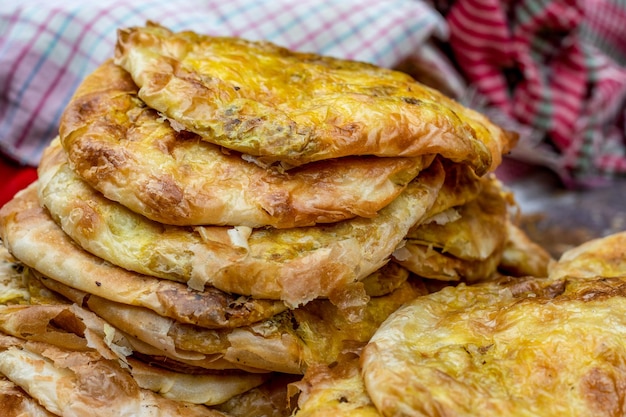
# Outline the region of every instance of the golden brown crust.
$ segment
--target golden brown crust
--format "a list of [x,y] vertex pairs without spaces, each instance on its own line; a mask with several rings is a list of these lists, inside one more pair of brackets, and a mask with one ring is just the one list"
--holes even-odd
[[553,416],[571,415],[584,416],[615,416],[624,414],[626,371],[623,366],[626,356],[623,339],[626,334],[626,278],[620,277],[552,280],[536,278],[504,280],[481,285],[448,287],[436,293],[421,297],[394,313],[376,333],[364,350],[362,364],[366,389],[382,415],[445,416],[475,416],[530,415]]
[[413,273],[423,278],[445,281],[458,281],[473,282],[489,280],[497,276],[497,270],[500,263],[502,251],[496,250],[484,259],[479,260],[463,259],[450,254],[440,252],[431,246],[418,244],[408,240],[405,245],[394,254],[394,261]]
[[290,384],[300,379],[302,376],[297,376],[285,374],[274,374],[270,380],[260,386],[245,393],[239,396],[234,397],[226,402],[213,408],[220,410],[231,417],[246,417],[253,416],[276,417],[287,417],[291,416],[295,410],[295,401],[291,401],[289,389]]
[[591,240],[567,251],[563,253],[557,262],[551,264],[548,271],[550,278],[557,279],[567,277],[591,278],[596,277],[613,277],[626,275],[626,232],[620,232],[607,236]]
[[[85,328],[97,332],[101,340],[104,321],[115,329],[115,344],[126,349],[125,355],[132,353],[151,362],[197,374],[198,368],[213,369],[239,369],[257,373],[271,371],[300,374],[313,364],[333,364],[343,353],[359,351],[382,322],[402,304],[426,293],[425,285],[413,278],[409,280],[405,270],[393,264],[387,265],[364,281],[368,301],[357,313],[342,311],[327,300],[315,300],[295,310],[287,311],[253,325],[227,329],[213,330],[174,321],[145,308],[122,304],[77,290],[45,277],[39,276],[44,285],[66,297],[75,305],[57,304],[53,297],[48,305],[0,307],[0,330],[32,341],[47,342],[66,349],[86,350]],[[107,346],[101,346],[105,354],[114,357]],[[387,278],[391,281],[387,287],[383,282]],[[89,314],[78,305],[91,310]]]
[[358,353],[382,323],[395,311],[404,304],[409,302],[419,296],[426,294],[426,288],[420,280],[410,279],[394,291],[386,295],[378,297],[371,297],[360,316],[356,318],[344,314],[325,300],[315,300],[303,307],[292,311],[298,324],[297,333],[304,341],[310,350],[311,357],[306,360],[307,365],[321,364],[330,365],[338,361],[345,353]]
[[[176,369],[185,368],[197,372],[199,368],[215,370],[230,369],[238,369],[256,373],[272,371],[298,374],[302,371],[305,346],[303,346],[299,338],[293,335],[291,315],[287,312],[272,317],[251,326],[241,326],[234,329],[208,329],[186,323],[177,322],[167,317],[163,317],[148,309],[118,303],[76,290],[42,276],[44,284],[75,302],[86,307],[120,331],[133,350],[135,355],[140,355],[150,361]],[[137,323],[142,323],[141,329],[137,329]]]
[[204,36],[190,32],[173,33],[155,24],[119,30],[115,61],[127,70],[140,88],[139,95],[145,102],[185,129],[196,132],[206,140],[251,155],[266,163],[280,161],[289,165],[299,165],[312,161],[351,155],[414,156],[426,154],[440,154],[449,159],[470,164],[480,175],[499,166],[502,154],[511,149],[514,139],[486,119],[436,91],[419,84],[405,74],[361,63],[289,51],[266,42],[251,42],[239,39]]
[[75,177],[69,169],[60,167],[51,173],[43,170],[39,190],[41,200],[66,232],[85,249],[112,263],[137,272],[179,281],[187,281],[192,288],[200,289],[209,284],[226,292],[262,298],[283,300],[290,306],[297,306],[317,297],[332,297],[383,266],[410,228],[423,218],[435,199],[445,177],[441,164],[436,161],[407,186],[404,192],[372,219],[356,218],[322,227],[307,227],[287,229],[257,229],[221,227],[197,227],[192,230],[186,228],[156,224],[103,197]]
[[[263,168],[242,159],[237,152],[228,152],[188,132],[177,132],[152,109],[136,98],[137,88],[128,74],[109,60],[86,78],[63,113],[60,125],[60,137],[75,171],[92,186],[108,197],[153,220],[168,224],[187,225],[217,225],[293,227],[338,221],[357,216],[371,217],[395,198],[428,162],[428,157],[402,158],[349,157],[310,164],[285,172]],[[50,169],[44,166],[52,163],[44,156],[40,170]]]
[[483,179],[475,174],[467,165],[461,164],[456,164],[443,160],[442,162],[446,175],[444,183],[430,211],[431,215],[440,213],[452,207],[460,206],[478,197],[482,190],[483,184]]
[[550,265],[555,261],[546,249],[536,242],[533,242],[523,230],[514,223],[512,219],[506,223],[507,235],[507,239],[498,268],[506,274],[520,277],[524,276],[541,277],[547,277]]
[[[447,281],[462,281],[473,282],[490,279],[496,274],[507,238],[508,201],[501,183],[493,177],[484,177],[475,182],[468,182],[468,200],[461,205],[445,209],[445,205],[456,201],[455,195],[462,196],[466,192],[449,184],[444,186],[434,206],[438,210],[443,210],[435,213],[424,222],[415,226],[408,232],[406,243],[394,253],[394,261],[421,277]],[[472,198],[473,190],[479,190],[478,194]]]
[[265,374],[244,374],[240,373],[204,374],[197,375],[176,372],[149,365],[141,361],[131,359],[129,361],[132,377],[142,389],[150,390],[168,399],[179,402],[194,404],[215,405],[220,404],[237,395],[241,394],[262,384],[269,376]]
[[207,327],[234,327],[260,320],[284,310],[285,306],[279,302],[255,299],[230,295],[209,286],[201,292],[190,289],[184,284],[137,274],[112,265],[78,248],[53,221],[38,203],[36,182],[0,209],[0,236],[11,253],[22,262],[46,276],[83,291],[126,304],[142,306],[151,309],[160,314],[180,321]]
[[40,405],[29,395],[23,390],[13,383],[4,377],[0,375],[0,414],[4,417],[53,417],[55,416]]
[[299,390],[297,417],[323,417],[327,416],[344,417],[377,417],[382,416],[375,407],[366,392],[360,372],[358,357],[354,355],[346,355],[342,360],[332,366],[319,365],[309,368],[301,381],[294,384]]
[[[33,341],[48,343],[68,349],[82,351],[87,350],[87,342],[84,337],[85,326],[80,317],[73,314],[69,304],[34,305],[0,306],[0,331],[6,334]],[[75,330],[75,333],[67,330]]]
[[[53,397],[67,388],[58,385],[72,385],[67,379],[74,373],[90,379],[109,378],[118,373],[119,378],[114,378],[114,388],[102,384],[102,389],[112,391],[111,393],[98,393],[96,383],[89,392],[79,394],[78,402],[85,401],[90,397],[95,403],[109,395],[115,395],[121,379],[130,383],[123,367],[129,369],[133,385],[156,392],[162,397],[182,403],[213,405],[221,403],[259,385],[269,378],[267,373],[251,373],[232,370],[225,372],[189,372],[192,366],[183,373],[161,368],[160,361],[142,362],[130,356],[141,352],[133,351],[135,345],[129,342],[132,337],[112,327],[100,317],[74,304],[48,304],[44,305],[24,305],[0,306],[0,334],[15,336],[3,336],[4,340],[0,345],[0,351],[6,351],[0,366],[17,383],[31,392],[61,409],[75,407],[63,403],[66,399]],[[40,367],[33,363],[34,369],[28,370],[28,358],[42,355]],[[21,361],[25,361],[23,368],[32,373],[31,377],[24,377],[21,370],[12,369]],[[142,322],[140,317],[135,317],[134,328],[153,325],[153,322]],[[31,351],[25,356],[18,352],[9,352],[13,346]],[[84,385],[91,385],[79,377],[77,383]]]
[[408,270],[393,262],[391,262],[362,280],[363,287],[366,293],[369,297],[376,297],[386,295],[403,285],[409,278],[410,274]]

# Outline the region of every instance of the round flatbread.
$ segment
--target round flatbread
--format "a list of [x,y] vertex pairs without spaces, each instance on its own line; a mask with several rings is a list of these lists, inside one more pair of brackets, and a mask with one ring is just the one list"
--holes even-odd
[[140,88],[138,96],[151,107],[164,114],[177,126],[196,133],[206,140],[253,156],[260,164],[280,161],[285,166],[296,166],[313,161],[352,155],[407,156],[438,154],[455,161],[469,164],[481,175],[499,165],[502,156],[516,140],[478,113],[464,107],[439,92],[418,83],[406,74],[362,63],[290,51],[267,42],[252,42],[236,38],[214,37],[188,32],[175,33],[155,24],[145,26],[119,30],[115,57],[116,63],[126,69]]
[[[507,238],[508,206],[509,199],[500,182],[489,175],[480,179],[480,193],[474,198],[459,206],[453,207],[435,214],[422,223],[414,227],[408,232],[406,243],[394,253],[394,260],[412,272],[422,277],[447,281],[458,281],[463,280],[469,282],[491,279],[497,271]],[[443,190],[450,191],[445,185]]]
[[225,293],[208,286],[201,291],[193,290],[184,284],[134,273],[111,264],[79,248],[54,222],[40,205],[37,196],[37,184],[33,183],[0,209],[0,235],[4,244],[18,260],[46,276],[74,288],[118,302],[148,308],[163,316],[170,317],[182,322],[210,328],[236,327],[252,323],[272,316],[287,309],[283,303]]
[[291,384],[301,378],[302,376],[276,373],[268,381],[258,387],[248,391],[225,402],[214,408],[225,413],[227,416],[238,417],[254,416],[283,417],[292,416],[295,411],[296,402],[291,399],[292,393]]
[[265,226],[284,228],[334,222],[358,216],[372,217],[395,198],[432,158],[427,156],[410,158],[347,157],[309,164],[286,172],[273,169],[266,169],[244,160],[238,152],[225,150],[188,132],[178,132],[154,110],[137,98],[137,88],[126,71],[108,60],[85,79],[64,111],[60,124],[60,137],[75,171],[87,182],[107,197],[155,221],[178,225],[230,225],[256,227]]
[[[149,220],[102,196],[78,178],[68,166],[60,161],[61,153],[57,152],[56,157],[44,158],[39,185],[40,200],[67,234],[86,250],[118,266],[147,275],[187,282],[192,288],[200,290],[209,285],[230,293],[248,295],[256,298],[282,300],[292,308],[319,297],[331,297],[345,293],[346,288],[382,267],[410,228],[423,218],[435,200],[446,176],[439,162],[435,161],[424,171],[391,203],[371,219],[357,218],[327,225],[285,229],[234,227],[202,227],[188,228],[163,225]],[[13,229],[25,228],[15,225]]]
[[478,260],[471,260],[459,258],[449,254],[441,252],[427,245],[416,244],[409,240],[402,248],[394,252],[394,262],[396,262],[413,273],[423,278],[445,281],[454,281],[477,282],[492,279],[498,275],[497,272],[501,257],[502,251],[500,250],[494,252],[484,259]]
[[412,244],[429,246],[443,253],[465,260],[478,261],[487,259],[497,251],[501,251],[506,241],[506,223],[509,217],[509,208],[508,199],[501,183],[493,177],[484,177],[481,182],[481,191],[477,197],[462,205],[454,207],[437,214],[410,230],[407,235],[408,243]]
[[[134,381],[143,389],[148,389],[172,400],[194,404],[216,405],[259,385],[269,378],[266,373],[250,373],[230,369],[226,372],[192,372],[184,373],[163,369],[154,361],[150,365],[132,357],[137,353],[125,334],[114,328],[101,317],[67,301],[58,304],[54,298],[49,298],[49,304],[0,305],[0,334],[10,335],[22,339],[18,346],[40,347],[44,356],[53,351],[59,351],[61,355],[57,359],[47,358],[53,361],[51,371],[67,358],[70,370],[74,360],[86,363],[78,364],[81,373],[93,362],[109,362],[112,368],[128,367]],[[23,386],[22,376],[10,368],[2,368],[8,364],[1,363],[0,368],[5,370],[18,383]],[[134,329],[138,329],[137,322],[142,324],[138,327],[151,326],[152,322],[133,321]],[[71,372],[64,370],[57,370],[61,375],[70,376]],[[29,367],[27,356],[23,356],[25,370]],[[14,355],[4,359],[9,362],[16,361]],[[32,389],[41,390],[41,386],[35,383]],[[0,347],[0,358],[4,352],[4,348]],[[105,373],[101,376],[111,377],[110,373]],[[42,368],[46,367],[43,363],[47,360],[42,358]],[[38,378],[36,370],[32,378]],[[97,379],[97,373],[90,378]],[[104,389],[111,389],[104,385]]]
[[[203,406],[166,398],[140,386],[130,373],[116,362],[104,359],[93,351],[69,351],[44,343],[24,342],[0,351],[0,372],[35,399],[54,415],[65,416],[124,417],[176,417],[182,415],[193,417],[224,417],[222,413]],[[218,387],[214,383],[212,389]]]
[[564,416],[611,416],[623,414],[626,392],[626,348],[623,342],[626,332],[626,277],[614,278],[571,279],[553,280],[535,278],[506,280],[471,286],[462,284],[419,298],[396,312],[381,326],[364,350],[362,358],[362,370],[367,392],[383,416],[409,415],[414,416]]
[[324,417],[328,416],[341,417],[380,417],[380,414],[371,401],[366,392],[360,372],[358,355],[347,355],[331,367],[319,365],[308,369],[302,380],[292,384],[299,389],[297,417]]
[[[243,326],[233,329],[206,329],[158,315],[150,309],[122,304],[76,290],[50,279],[42,278],[42,282],[50,289],[64,295],[70,300],[89,309],[122,333],[127,341],[131,342],[133,349],[147,355],[158,355],[193,366],[209,369],[241,369],[253,372],[273,371],[286,373],[301,374],[310,366],[318,363],[331,364],[346,350],[357,350],[363,346],[382,322],[394,311],[403,304],[426,292],[425,286],[417,279],[404,281],[391,291],[382,295],[367,294],[370,298],[357,317],[348,316],[327,300],[315,300],[295,310],[287,311],[250,326]],[[390,264],[376,275],[388,276],[395,281],[398,267]],[[39,327],[48,325],[48,321],[37,320]],[[6,328],[0,314],[0,330]],[[203,361],[205,356],[216,358],[211,361]],[[144,344],[140,344],[128,335],[131,334]],[[55,338],[57,333],[50,333],[49,337]],[[143,323],[138,329],[136,323]],[[374,288],[377,294],[380,288]]]
[[601,238],[597,238],[584,243],[563,253],[558,260],[550,265],[548,272],[550,277],[555,279],[559,278],[568,277],[591,278],[599,276],[606,277],[626,276],[626,232],[619,232]]
[[505,273],[515,276],[547,277],[549,267],[554,261],[548,251],[536,242],[532,241],[524,231],[514,223],[512,219],[506,223],[507,235],[507,240],[500,260],[499,269]]
[[22,389],[10,381],[5,376],[0,376],[0,403],[2,406],[3,417],[57,417],[48,411]]

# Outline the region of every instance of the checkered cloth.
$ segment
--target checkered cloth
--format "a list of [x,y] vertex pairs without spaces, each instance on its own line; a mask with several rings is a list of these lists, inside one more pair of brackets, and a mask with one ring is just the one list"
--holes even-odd
[[100,0],[96,2],[70,0],[56,1],[11,0],[0,2],[0,150],[22,163],[36,165],[43,149],[56,134],[61,113],[83,78],[113,54],[117,28],[144,24],[149,19],[176,31],[187,29],[206,34],[239,36],[253,40],[265,39],[292,49],[369,62],[391,68],[412,56],[420,59],[423,66],[433,73],[445,73],[451,89],[459,89],[460,78],[444,55],[431,45],[431,39],[447,40],[446,22],[432,7],[415,0],[209,0]]
[[[455,59],[471,84],[489,103],[511,119],[521,124],[528,134],[516,151],[518,157],[550,166],[562,175],[564,180],[573,185],[594,185],[597,181],[616,173],[626,174],[625,106],[626,100],[626,0],[455,0],[435,2],[437,9],[446,17],[450,32],[450,45]],[[528,136],[534,136],[534,145]]]

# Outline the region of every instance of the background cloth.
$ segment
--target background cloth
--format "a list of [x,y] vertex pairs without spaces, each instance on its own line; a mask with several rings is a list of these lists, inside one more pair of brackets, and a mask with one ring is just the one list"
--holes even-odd
[[514,153],[519,158],[550,167],[562,177],[566,185],[587,187],[601,184],[603,179],[626,174],[625,106],[626,100],[626,0],[457,0],[433,2],[436,8],[446,19],[450,35],[449,46],[456,62],[470,85],[490,106],[521,125],[526,135]]

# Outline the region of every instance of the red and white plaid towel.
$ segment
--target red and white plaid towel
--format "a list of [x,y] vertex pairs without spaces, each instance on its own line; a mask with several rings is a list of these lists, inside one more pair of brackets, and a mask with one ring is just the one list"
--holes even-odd
[[573,185],[592,185],[599,179],[615,174],[626,174],[625,106],[626,98],[626,0],[456,0],[435,3],[449,24],[451,52],[470,83],[491,105],[532,132],[540,146],[524,137],[516,151],[518,156],[550,166],[562,175],[563,179]]

